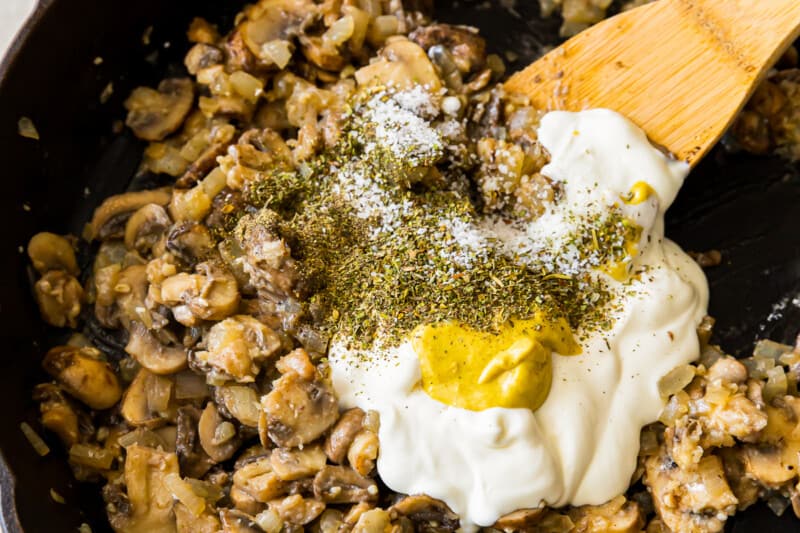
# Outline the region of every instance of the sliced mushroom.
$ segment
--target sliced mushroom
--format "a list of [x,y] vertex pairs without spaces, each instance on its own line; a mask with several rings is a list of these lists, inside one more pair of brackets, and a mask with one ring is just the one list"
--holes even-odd
[[574,523],[577,531],[584,531],[601,528],[609,533],[636,533],[641,531],[644,524],[644,518],[639,506],[635,501],[628,501],[625,496],[619,495],[603,505],[588,505],[570,509],[568,515]]
[[300,35],[301,49],[306,59],[323,70],[334,71],[340,71],[348,62],[348,54],[327,43],[320,37]]
[[167,237],[166,246],[168,250],[185,263],[192,266],[209,256],[215,249],[215,243],[208,229],[205,225],[192,221],[184,221],[176,224],[171,228]]
[[400,515],[405,516],[413,521],[417,530],[427,530],[434,524],[439,527],[438,531],[456,531],[460,524],[458,516],[442,501],[423,495],[413,495],[405,497],[393,505],[389,510],[395,512]]
[[124,239],[125,245],[128,249],[134,249],[143,254],[148,253],[165,234],[172,222],[163,206],[156,204],[148,204],[139,209],[129,218],[125,227]]
[[491,528],[510,533],[520,531],[526,531],[533,530],[541,520],[545,512],[545,508],[537,508],[535,509],[523,509],[517,510],[502,516],[495,523]]
[[323,502],[336,504],[345,503],[371,502],[377,500],[378,488],[374,480],[363,476],[348,467],[327,465],[315,475],[313,486],[315,497]]
[[198,432],[198,426],[202,411],[194,406],[186,405],[177,409],[177,425],[176,448],[182,472],[189,477],[198,478],[204,476],[215,463],[203,449],[200,443]]
[[132,322],[130,328],[130,338],[124,350],[147,370],[156,374],[172,374],[184,369],[187,365],[188,359],[187,350],[182,346],[164,346],[141,322]]
[[360,408],[353,408],[346,411],[342,414],[325,440],[325,451],[328,458],[334,463],[341,464],[344,460],[355,436],[362,430],[365,413]]
[[63,327],[68,326],[74,329],[77,325],[77,320],[81,310],[81,305],[84,295],[83,289],[79,281],[73,276],[63,271],[57,270],[51,270],[45,274],[34,284],[34,291],[42,319],[49,324],[56,327]]
[[296,447],[310,442],[321,436],[327,429],[333,425],[338,417],[338,407],[336,397],[331,387],[323,382],[304,380],[294,373],[288,373],[275,381],[271,392],[262,398],[262,408],[264,412],[263,423],[270,438],[276,445],[284,447]]
[[231,422],[224,419],[219,413],[214,402],[209,402],[200,417],[198,424],[198,432],[200,444],[205,452],[216,462],[222,462],[232,457],[241,444],[241,440],[238,435],[235,427]]
[[278,64],[279,68],[283,68],[286,64],[284,58],[278,58],[272,53],[270,44],[279,41],[287,41],[300,34],[304,21],[313,17],[317,11],[317,7],[309,0],[263,0],[251,9],[248,20],[241,24],[239,28],[243,40],[251,53],[267,65]]
[[262,533],[263,530],[257,525],[251,517],[246,514],[236,510],[225,509],[219,512],[222,525],[222,533]]
[[92,219],[86,229],[86,236],[87,240],[99,239],[103,240],[124,237],[127,222],[132,213],[149,204],[164,206],[168,204],[172,195],[168,188],[161,188],[120,194],[109,197],[95,210]]
[[276,512],[284,522],[300,526],[308,524],[319,516],[325,509],[325,504],[322,502],[303,498],[300,494],[295,494],[286,497],[280,500],[270,502],[270,509]]
[[59,386],[48,383],[36,385],[33,395],[33,399],[38,402],[41,415],[41,421],[43,426],[57,435],[67,448],[78,442],[80,435],[79,420],[77,412],[65,396]]
[[215,387],[215,400],[219,406],[223,407],[232,417],[237,419],[243,425],[254,428],[258,427],[258,422],[260,414],[260,402],[258,394],[253,388],[243,385],[235,385],[228,384]]
[[124,475],[127,497],[122,505],[117,504],[112,507],[107,507],[110,520],[116,530],[125,533],[151,533],[155,531],[166,533],[176,533],[176,525],[173,510],[173,496],[164,483],[166,476],[180,473],[176,455],[137,445],[127,448]]
[[27,252],[30,259],[34,267],[41,275],[51,270],[60,270],[77,277],[79,271],[74,250],[69,240],[62,236],[47,232],[42,232],[33,236],[28,243]]
[[151,141],[160,141],[178,130],[191,110],[194,99],[194,87],[190,78],[167,78],[160,83],[157,90],[146,87],[139,87],[133,91],[124,104],[128,112],[126,123],[140,139]]
[[195,352],[196,360],[211,368],[211,379],[229,377],[241,383],[253,382],[260,369],[260,365],[278,352],[282,344],[280,337],[273,331],[257,320],[247,315],[237,315],[214,324],[203,339],[207,350]]
[[132,426],[140,426],[153,428],[164,424],[167,418],[171,418],[174,414],[174,406],[171,401],[172,397],[172,381],[165,377],[154,374],[143,368],[138,373],[125,392],[122,402],[120,412],[127,423]]
[[235,278],[223,269],[206,265],[206,268],[198,268],[199,274],[179,273],[162,281],[159,296],[161,302],[172,307],[172,311],[177,321],[189,327],[198,325],[199,320],[221,320],[233,314],[237,309],[240,297],[237,284]]
[[224,59],[224,55],[220,49],[209,44],[203,43],[198,43],[191,48],[185,57],[184,64],[190,74],[195,75],[201,70],[209,67],[223,63]]
[[379,508],[375,508],[362,513],[353,527],[352,533],[378,533],[386,531],[391,525],[391,514],[385,510]]
[[486,58],[486,43],[475,28],[445,24],[434,24],[418,28],[410,34],[409,38],[427,51],[431,47],[437,45],[442,46],[449,51],[458,69],[464,74],[479,70],[484,66]]
[[326,465],[326,457],[320,445],[313,445],[298,449],[275,448],[272,452],[270,459],[271,465],[273,470],[280,479],[286,481],[291,481],[315,475],[319,471]]
[[234,487],[244,491],[257,501],[265,503],[285,494],[288,486],[286,482],[281,480],[272,469],[271,463],[269,457],[260,457],[245,464],[237,468],[233,478]]
[[80,348],[69,346],[60,346],[49,350],[42,363],[43,368],[61,384],[68,393],[93,409],[108,409],[118,402],[123,393],[116,375],[111,368],[109,364],[99,359],[100,352],[93,348]]
[[222,527],[219,518],[207,509],[198,516],[186,506],[177,501],[174,508],[177,528],[177,533],[218,533]]
[[420,46],[404,37],[397,36],[388,38],[386,46],[380,51],[380,56],[378,60],[358,70],[355,74],[355,78],[360,86],[381,85],[393,87],[398,90],[409,89],[416,85],[421,85],[434,93],[441,88],[441,81],[428,57],[425,52]]

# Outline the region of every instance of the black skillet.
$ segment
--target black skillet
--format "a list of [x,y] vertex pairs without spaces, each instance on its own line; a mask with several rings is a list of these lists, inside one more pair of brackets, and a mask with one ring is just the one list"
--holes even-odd
[[[136,169],[143,146],[128,133],[114,134],[111,124],[124,117],[121,102],[135,85],[156,83],[167,72],[178,69],[187,46],[185,31],[192,16],[201,15],[227,29],[242,0],[42,0],[0,67],[0,173],[3,177],[0,214],[0,426],[2,517],[8,533],[73,532],[84,521],[96,532],[108,531],[98,487],[73,482],[58,443],[46,436],[54,452],[42,459],[36,455],[18,428],[23,420],[36,426],[36,408],[29,398],[32,387],[44,378],[38,364],[44,351],[61,333],[44,327],[32,300],[23,247],[33,233],[44,230],[78,234],[94,207],[106,196],[126,189]],[[746,356],[757,335],[791,342],[800,327],[800,305],[792,301],[800,292],[800,177],[797,167],[777,159],[731,154],[717,147],[693,173],[668,215],[668,235],[687,249],[700,251],[716,248],[723,251],[723,264],[707,271],[711,287],[711,314],[717,318],[716,340],[733,353]],[[534,0],[521,0],[515,11],[482,1],[439,2],[439,20],[477,25],[496,51],[515,50],[520,56],[511,68],[518,68],[535,58],[543,46],[556,43],[558,20],[541,20]],[[762,504],[730,520],[729,531],[800,531],[800,523],[789,510],[778,519]],[[18,136],[17,121],[23,115],[31,118],[41,134],[38,142]],[[114,94],[103,105],[99,96],[111,82]],[[64,496],[66,504],[55,503],[50,496],[51,488]],[[143,44],[142,36],[148,26],[153,26],[149,44]]]

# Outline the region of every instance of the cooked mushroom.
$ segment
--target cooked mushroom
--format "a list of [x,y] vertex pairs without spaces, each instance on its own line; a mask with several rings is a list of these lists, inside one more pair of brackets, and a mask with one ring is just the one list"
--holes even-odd
[[459,527],[459,519],[457,515],[451,511],[445,503],[425,495],[412,495],[405,497],[393,505],[390,509],[400,515],[406,516],[414,522],[417,529],[424,530],[434,524],[446,531],[456,531]]
[[248,462],[242,466],[237,468],[233,478],[234,486],[245,492],[255,499],[256,501],[266,503],[286,493],[287,483],[281,480],[272,469],[271,463],[269,457],[261,457]]
[[219,406],[223,407],[232,417],[237,419],[242,424],[246,426],[255,428],[257,427],[260,414],[260,402],[258,394],[253,388],[244,385],[226,384],[215,388],[215,400]]
[[319,516],[325,510],[325,503],[318,501],[304,498],[298,494],[293,494],[282,499],[270,502],[270,509],[275,511],[285,522],[301,526],[309,523]]
[[167,230],[171,225],[171,221],[163,206],[156,204],[148,204],[138,209],[129,219],[125,227],[124,240],[126,248],[134,249],[143,254],[148,253],[165,234]]
[[347,53],[328,43],[322,37],[302,35],[300,37],[301,49],[306,59],[323,70],[338,71],[342,69],[347,63],[349,58]]
[[326,457],[320,445],[313,445],[298,449],[275,448],[272,452],[270,459],[271,465],[273,470],[280,479],[286,481],[291,481],[315,475],[319,471],[326,465]]
[[73,276],[63,271],[57,270],[51,270],[45,274],[34,284],[34,291],[41,315],[44,321],[53,326],[58,327],[68,326],[73,328],[77,326],[77,319],[80,313],[84,293],[80,282]]
[[535,509],[523,509],[517,510],[502,516],[493,524],[492,528],[511,533],[519,531],[528,531],[533,529],[541,520],[545,512],[545,508],[537,508]]
[[222,527],[219,518],[207,509],[197,515],[182,503],[177,502],[174,507],[177,529],[177,533],[218,533]]
[[378,454],[379,444],[377,435],[372,431],[368,429],[362,429],[354,438],[348,450],[347,455],[348,461],[352,468],[362,475],[367,475],[373,470]]
[[293,447],[309,443],[323,434],[338,419],[338,406],[334,392],[330,386],[320,381],[306,381],[294,373],[287,373],[274,382],[272,391],[261,399],[264,412],[263,423],[270,438],[276,445],[284,447]]
[[226,509],[219,512],[222,525],[222,533],[262,533],[263,530],[257,525],[251,517],[239,511]]
[[110,521],[115,530],[124,533],[150,533],[155,531],[166,533],[176,533],[176,525],[173,510],[173,496],[166,486],[164,481],[167,475],[180,473],[176,455],[146,447],[134,445],[127,449],[124,474],[127,497],[118,496],[112,499],[113,505],[106,506]]
[[141,426],[152,428],[164,424],[167,418],[174,416],[174,406],[171,401],[173,394],[173,383],[169,378],[154,374],[143,368],[138,373],[133,381],[125,392],[122,402],[120,412],[127,423],[133,426]]
[[361,68],[355,74],[355,78],[360,86],[375,85],[384,85],[393,87],[398,90],[409,89],[418,84],[433,92],[438,91],[441,87],[441,81],[428,57],[425,52],[420,46],[404,37],[396,36],[388,39],[385,47],[381,50],[379,59],[367,66]]
[[352,529],[352,533],[378,533],[386,531],[391,525],[391,516],[389,512],[379,508],[368,510],[361,514]]
[[205,452],[216,462],[222,462],[232,457],[241,444],[241,440],[238,435],[236,428],[231,422],[224,419],[219,413],[214,402],[209,402],[200,417],[198,424],[198,432],[200,444]]
[[108,409],[118,402],[123,393],[116,375],[111,368],[109,364],[99,359],[100,352],[93,348],[80,348],[69,346],[60,346],[49,350],[42,363],[43,368],[61,384],[68,393],[93,409]]
[[179,371],[187,366],[187,350],[182,346],[167,346],[161,343],[142,323],[134,321],[130,327],[130,338],[124,350],[146,369],[156,374],[171,374]]
[[132,213],[149,204],[164,206],[169,203],[171,196],[170,190],[165,188],[125,193],[109,197],[95,210],[92,219],[86,229],[86,236],[88,240],[96,239],[107,240],[105,239],[124,237],[127,222]]
[[40,274],[44,274],[52,270],[60,270],[77,277],[79,271],[74,250],[71,243],[67,238],[48,232],[42,232],[33,236],[28,243],[27,252],[30,259],[34,267]]
[[212,378],[226,376],[242,383],[253,382],[260,369],[261,363],[274,356],[281,347],[281,339],[276,333],[257,320],[247,315],[237,315],[214,324],[203,339],[207,350],[195,352],[197,360],[211,368]]
[[168,234],[166,244],[167,249],[182,261],[188,265],[192,266],[209,256],[215,250],[215,243],[207,227],[202,224],[192,221],[184,221],[176,224],[171,228]]
[[224,59],[224,55],[220,49],[210,44],[202,43],[198,43],[191,48],[185,57],[184,64],[190,74],[195,75],[202,69],[223,63]]
[[191,78],[167,78],[160,83],[157,90],[146,87],[139,87],[133,91],[124,104],[129,113],[126,119],[126,125],[131,128],[137,137],[150,141],[160,141],[176,131],[181,125],[191,110],[194,99],[194,88]]
[[314,16],[317,10],[316,6],[309,0],[262,0],[252,8],[248,14],[249,19],[240,25],[239,30],[243,40],[251,53],[260,59],[267,65],[276,65],[280,68],[284,67],[288,61],[286,57],[275,52],[273,43],[290,40],[301,33],[301,29],[304,21]]
[[409,35],[410,39],[426,50],[435,45],[442,46],[449,51],[458,69],[464,74],[481,69],[485,63],[486,57],[486,43],[475,28],[445,24],[433,24],[418,28]]
[[353,408],[346,411],[342,414],[325,440],[325,451],[328,458],[334,463],[341,464],[345,458],[352,442],[356,435],[362,430],[365,413],[360,408]]
[[327,503],[353,503],[375,501],[378,495],[378,488],[374,480],[363,476],[348,467],[326,465],[314,477],[313,489],[316,498]]
[[619,495],[603,505],[586,505],[569,510],[568,515],[575,524],[576,531],[602,531],[610,533],[636,533],[641,531],[644,524],[644,517],[638,504],[634,501],[628,501],[625,496]]
[[313,380],[316,375],[316,369],[311,361],[308,353],[302,348],[298,348],[282,357],[276,362],[275,367],[281,374],[293,372],[302,378],[308,380]]
[[196,407],[189,405],[178,407],[177,414],[177,425],[176,448],[182,472],[191,478],[199,478],[205,475],[215,463],[203,449],[200,443],[198,432],[198,426],[202,411]]
[[189,327],[197,325],[198,319],[205,320],[222,320],[234,313],[237,308],[240,299],[237,283],[234,277],[221,267],[207,263],[203,263],[197,267],[198,274],[179,273],[166,279],[161,282],[159,299],[163,303],[172,307],[175,318],[181,323]]
[[34,389],[33,400],[40,402],[39,406],[42,425],[49,430],[57,434],[67,448],[78,442],[80,435],[79,420],[77,412],[63,393],[59,386],[49,383],[42,383]]

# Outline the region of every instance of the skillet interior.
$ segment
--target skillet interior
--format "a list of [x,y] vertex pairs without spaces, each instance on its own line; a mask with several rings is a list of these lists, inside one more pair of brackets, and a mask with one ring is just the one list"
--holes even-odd
[[[96,0],[46,0],[34,16],[0,72],[0,160],[5,161],[0,228],[0,333],[4,350],[0,353],[0,399],[4,416],[0,418],[0,450],[6,459],[0,470],[4,522],[8,531],[49,532],[73,531],[82,522],[89,522],[95,532],[108,531],[97,487],[73,483],[58,443],[48,438],[54,452],[44,458],[37,457],[18,428],[21,421],[35,422],[38,411],[29,398],[32,386],[44,378],[38,364],[46,347],[57,341],[59,333],[43,326],[31,297],[26,258],[18,251],[36,231],[49,230],[79,234],[92,209],[106,196],[125,190],[136,169],[143,145],[128,133],[116,135],[111,132],[111,122],[125,118],[121,103],[134,86],[154,83],[179,65],[186,47],[185,29],[193,16],[202,15],[226,28],[243,2],[206,0],[111,2]],[[776,159],[729,154],[718,148],[693,173],[667,217],[667,234],[688,250],[721,249],[724,264],[707,271],[712,291],[711,314],[717,318],[716,340],[732,353],[746,355],[757,335],[790,342],[800,328],[800,305],[791,302],[800,292],[800,178],[798,167]],[[559,21],[539,19],[535,0],[524,0],[517,9],[519,17],[494,3],[486,8],[483,1],[441,2],[436,15],[443,21],[477,25],[496,51],[514,49],[521,57],[511,68],[523,66],[540,52],[543,45],[555,43]],[[730,520],[729,531],[796,531],[799,524],[789,511],[779,520],[762,504]],[[32,118],[42,137],[38,143],[17,135],[17,121],[22,115]],[[98,97],[110,81],[115,91],[107,103],[101,104]],[[52,487],[66,498],[68,505],[55,504],[48,493]],[[151,45],[143,45],[141,35],[152,24]],[[96,57],[103,57],[102,65],[93,65]]]

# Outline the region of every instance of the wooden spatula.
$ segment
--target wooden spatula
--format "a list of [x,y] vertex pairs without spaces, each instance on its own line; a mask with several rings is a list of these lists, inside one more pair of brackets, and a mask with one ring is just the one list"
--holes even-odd
[[652,141],[665,147],[682,160],[695,165],[722,135],[769,69],[800,33],[800,0],[659,0],[606,20],[582,32],[509,79],[505,88],[530,95],[537,108],[575,110],[596,107],[609,108],[625,115],[643,128]]

